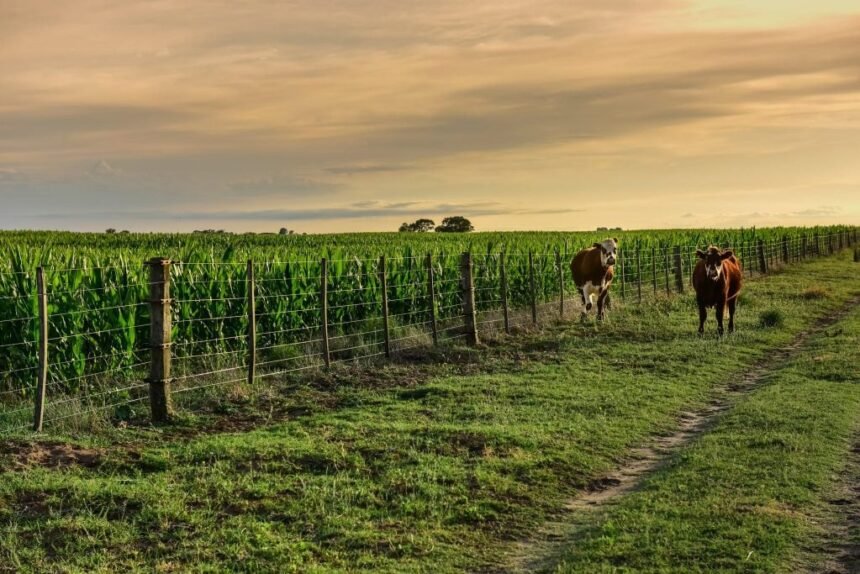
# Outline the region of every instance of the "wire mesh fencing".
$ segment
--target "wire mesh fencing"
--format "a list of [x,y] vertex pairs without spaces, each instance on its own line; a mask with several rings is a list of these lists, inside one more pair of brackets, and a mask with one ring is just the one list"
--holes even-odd
[[[578,249],[564,244],[528,252],[490,251],[452,255],[247,262],[187,262],[161,260],[162,275],[152,273],[152,263],[94,267],[54,268],[0,274],[7,293],[0,294],[0,434],[35,428],[82,427],[95,420],[122,420],[171,409],[170,397],[212,387],[254,382],[340,363],[392,356],[407,350],[452,341],[474,343],[481,337],[580,313],[582,298],[571,278],[570,260]],[[613,295],[633,303],[686,291],[702,245],[642,245],[635,243],[620,246],[613,285]],[[827,234],[810,234],[763,241],[749,240],[723,245],[734,250],[747,277],[766,273],[775,268],[857,245],[856,231]],[[167,393],[163,406],[154,398],[153,388]]]

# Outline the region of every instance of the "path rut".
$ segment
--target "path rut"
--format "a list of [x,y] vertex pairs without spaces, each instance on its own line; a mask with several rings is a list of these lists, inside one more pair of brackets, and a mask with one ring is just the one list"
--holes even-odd
[[562,551],[569,546],[571,532],[578,514],[600,508],[638,487],[644,479],[665,464],[675,452],[679,451],[712,426],[720,413],[730,408],[739,397],[757,388],[793,354],[803,347],[811,336],[826,329],[839,321],[860,303],[860,296],[855,296],[838,309],[820,318],[809,328],[798,333],[790,343],[777,349],[756,363],[739,379],[720,389],[716,398],[701,410],[680,413],[678,427],[673,433],[652,439],[648,444],[632,450],[628,461],[612,473],[594,481],[587,489],[564,503],[565,520],[549,522],[543,525],[534,537],[518,542],[507,558],[504,566],[495,572],[515,573],[540,571],[555,564]]

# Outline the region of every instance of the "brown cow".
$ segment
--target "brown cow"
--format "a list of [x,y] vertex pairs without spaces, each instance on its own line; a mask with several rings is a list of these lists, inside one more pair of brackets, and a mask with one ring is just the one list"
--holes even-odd
[[706,252],[697,249],[696,254],[699,258],[692,275],[692,282],[696,293],[696,297],[699,310],[699,334],[704,333],[704,324],[707,319],[707,307],[715,307],[719,335],[723,334],[723,321],[726,304],[729,310],[729,322],[728,329],[730,333],[734,331],[734,317],[737,298],[741,291],[743,274],[739,262],[730,250],[723,251],[714,246],[710,246]]
[[604,308],[609,306],[608,292],[614,275],[614,265],[616,261],[617,245],[617,239],[607,239],[600,243],[594,243],[593,246],[579,251],[572,260],[571,266],[574,282],[580,293],[585,310],[583,317],[593,307],[592,297],[597,296],[597,320],[605,319]]

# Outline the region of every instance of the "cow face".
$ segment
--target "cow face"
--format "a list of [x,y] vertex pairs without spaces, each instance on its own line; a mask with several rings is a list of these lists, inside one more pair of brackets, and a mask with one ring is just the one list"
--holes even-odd
[[698,257],[704,261],[706,276],[711,280],[716,281],[720,278],[722,271],[722,265],[723,261],[733,256],[732,250],[720,251],[718,247],[711,246],[705,253],[698,249],[696,253]]
[[617,253],[617,239],[613,238],[611,239],[607,239],[602,242],[593,244],[594,247],[600,250],[602,267],[608,267],[613,265],[616,263]]

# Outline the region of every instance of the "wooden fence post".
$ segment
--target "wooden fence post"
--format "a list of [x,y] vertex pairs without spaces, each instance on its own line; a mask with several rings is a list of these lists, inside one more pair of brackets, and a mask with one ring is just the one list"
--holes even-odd
[[564,318],[565,295],[564,272],[562,264],[561,252],[556,250],[556,262],[558,274],[559,290],[559,312],[560,318]]
[[430,304],[430,318],[433,344],[434,346],[438,345],[438,330],[436,308],[434,277],[434,271],[432,261],[432,254],[428,253],[426,258],[427,282],[428,295]]
[[657,282],[656,253],[656,249],[652,245],[651,254],[652,272],[652,276],[653,292],[656,299],[657,293]]
[[671,294],[670,285],[670,277],[669,273],[670,263],[668,247],[664,247],[664,268],[665,284],[666,292],[667,296]]
[[765,274],[768,272],[767,261],[765,254],[765,250],[763,240],[759,239],[757,245],[758,250],[759,268],[759,273]]
[[510,334],[509,306],[508,301],[508,286],[506,268],[506,253],[503,251],[500,256],[500,271],[501,291],[501,295],[503,310],[503,317],[505,333]]
[[461,270],[461,288],[464,317],[464,325],[467,344],[471,346],[476,346],[480,342],[478,337],[474,285],[472,260],[470,252],[464,252],[461,257],[460,272]]
[[152,422],[157,423],[168,422],[173,414],[171,387],[171,339],[172,323],[170,289],[170,260],[166,258],[154,258],[149,261],[150,277],[150,344],[151,354],[149,380],[149,394]]
[[537,299],[535,279],[535,274],[533,257],[533,253],[530,251],[528,255],[529,273],[530,297],[532,321],[533,324],[537,324]]
[[674,246],[675,274],[676,286],[676,290],[679,294],[684,292],[683,274],[681,248],[680,246]]
[[752,254],[752,249],[749,243],[746,239],[743,243],[745,265],[747,266],[749,276],[752,277],[753,275],[754,264]]
[[386,358],[389,358],[391,353],[390,346],[390,325],[389,316],[388,293],[386,265],[384,254],[379,259],[379,270],[382,295],[382,309],[383,319],[384,341],[384,353]]
[[820,256],[820,247],[819,236],[817,232],[813,234],[813,255],[816,257]]
[[623,251],[621,248],[617,248],[617,255],[619,270],[619,277],[621,290],[621,294],[622,300],[626,300],[626,292],[625,269],[625,259]]
[[321,258],[320,265],[321,275],[320,282],[321,330],[323,349],[324,366],[328,369],[331,365],[331,360],[328,321],[328,267],[326,258]]
[[805,233],[802,237],[801,255],[801,259],[805,260],[808,256],[808,235]]
[[789,252],[788,237],[785,235],[783,235],[782,240],[782,250],[783,260],[784,264],[788,264],[790,261]]
[[247,263],[247,295],[248,317],[248,384],[251,385],[256,377],[256,364],[257,360],[256,353],[256,314],[255,291],[255,278],[253,261],[250,258]]
[[48,360],[48,320],[47,293],[43,266],[36,269],[37,282],[38,302],[39,337],[37,383],[35,398],[34,432],[42,432],[44,418],[46,395]]
[[642,303],[641,267],[640,248],[637,242],[636,253],[636,260],[637,282],[637,297],[638,303]]

